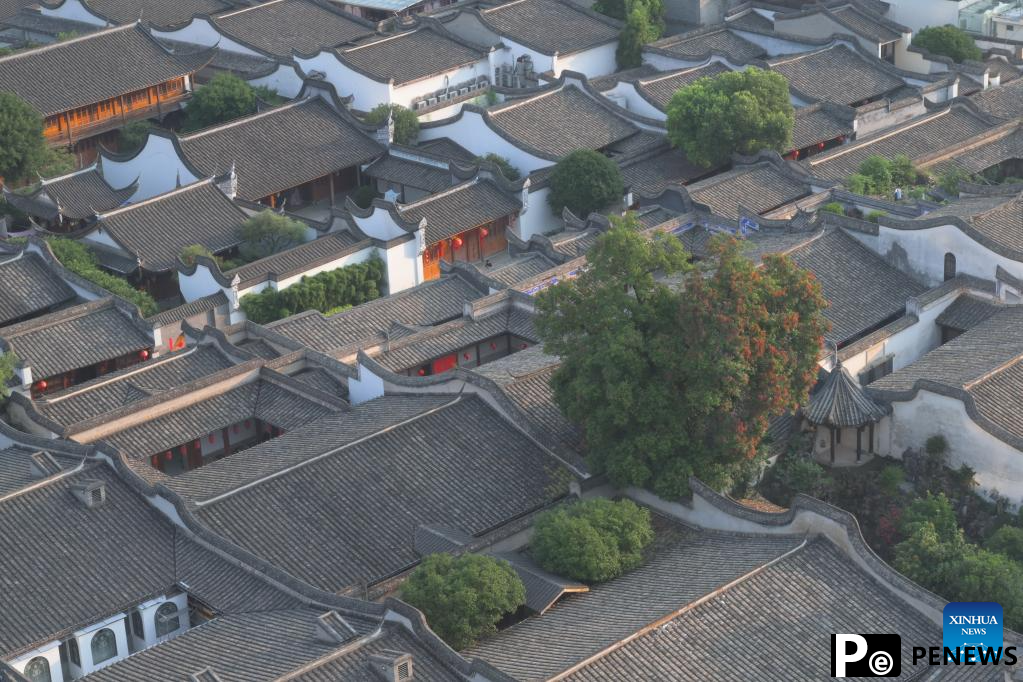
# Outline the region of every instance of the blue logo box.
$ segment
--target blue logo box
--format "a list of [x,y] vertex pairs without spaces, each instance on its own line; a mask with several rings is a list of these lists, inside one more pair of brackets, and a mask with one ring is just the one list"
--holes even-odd
[[[965,647],[969,646],[977,648],[999,650],[1003,645],[1003,610],[1000,604],[993,602],[950,602],[943,609],[943,646],[954,653],[957,646],[962,652],[962,663],[966,663]],[[979,661],[975,650],[968,660]]]

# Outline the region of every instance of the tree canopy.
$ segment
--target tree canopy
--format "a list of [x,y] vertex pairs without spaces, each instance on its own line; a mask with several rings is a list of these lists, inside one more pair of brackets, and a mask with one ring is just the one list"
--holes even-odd
[[424,613],[432,630],[455,650],[466,649],[482,636],[494,633],[501,618],[525,603],[525,589],[521,580],[508,563],[489,556],[468,553],[457,557],[447,554],[434,554],[427,556],[402,585],[400,597]]
[[954,25],[943,25],[945,26],[926,27],[917,32],[913,37],[912,44],[934,54],[946,56],[959,63],[965,60],[982,60],[982,52],[976,45],[974,39],[967,33]]
[[565,207],[578,217],[585,218],[592,212],[597,211],[622,198],[624,191],[624,185],[619,168],[612,160],[593,150],[581,149],[570,153],[556,164],[549,179],[550,187],[548,198],[549,205],[556,214],[560,214]]
[[[748,475],[770,420],[804,402],[816,376],[817,360],[826,326],[822,313],[826,303],[813,276],[781,256],[766,256],[760,268],[743,256],[740,241],[724,236],[711,240],[709,258],[698,267],[689,265],[687,255],[675,237],[643,238],[637,218],[631,215],[612,219],[612,227],[588,253],[588,269],[576,279],[548,289],[538,297],[537,329],[547,352],[563,358],[551,381],[555,400],[567,418],[581,427],[591,468],[607,474],[615,485],[645,485],[663,497],[676,498],[686,493],[692,474],[718,490]],[[654,272],[682,280],[676,288],[654,277]]]
[[707,168],[720,166],[728,161],[733,153],[752,155],[766,149],[785,153],[791,146],[794,121],[794,109],[790,100],[787,81],[781,74],[752,67],[745,70],[724,73],[712,78],[702,78],[676,92],[669,103],[667,113],[668,136],[673,145],[683,150],[690,160]]
[[531,553],[541,567],[555,574],[587,582],[601,582],[621,575],[639,566],[643,560],[643,551],[654,538],[649,511],[626,499],[617,502],[602,498],[594,498],[546,512],[537,519],[531,543]]
[[239,228],[239,236],[242,241],[239,251],[248,260],[256,260],[298,245],[305,241],[306,226],[296,220],[270,210],[265,210],[245,220]]
[[894,187],[907,187],[918,183],[922,177],[926,180],[926,175],[917,170],[909,157],[903,154],[898,154],[890,160],[880,155],[870,155],[861,164],[857,172],[847,178],[846,184],[853,193],[869,195],[887,195],[891,193]]
[[45,163],[49,151],[43,136],[43,120],[39,113],[23,100],[9,92],[0,92],[0,176],[9,185],[16,185],[32,177],[37,170]]
[[368,112],[364,118],[365,123],[375,126],[383,124],[387,119],[389,112],[392,116],[394,125],[394,142],[405,145],[414,143],[418,135],[420,126],[417,114],[413,111],[401,105],[381,103]]
[[627,0],[624,4],[625,14],[624,19],[625,23],[620,32],[618,45],[616,49],[616,60],[619,70],[637,67],[642,64],[642,50],[645,45],[660,38],[664,30],[663,11],[663,2],[659,0]]
[[505,178],[511,181],[517,181],[520,177],[520,173],[510,162],[507,158],[495,153],[490,152],[483,156],[478,156],[474,158],[477,163],[484,162],[490,163],[498,167]]
[[183,130],[187,132],[194,131],[254,113],[257,107],[257,97],[255,89],[239,77],[228,73],[222,73],[215,76],[204,86],[197,88],[186,109]]

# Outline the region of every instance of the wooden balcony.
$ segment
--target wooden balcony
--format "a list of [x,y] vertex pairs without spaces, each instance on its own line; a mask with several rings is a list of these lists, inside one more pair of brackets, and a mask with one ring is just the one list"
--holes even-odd
[[191,91],[182,89],[172,93],[163,94],[157,92],[157,88],[151,88],[141,94],[134,93],[110,100],[85,108],[48,117],[44,126],[44,136],[50,146],[62,146],[72,144],[86,138],[117,129],[133,121],[162,116],[180,108],[180,104],[191,96]]

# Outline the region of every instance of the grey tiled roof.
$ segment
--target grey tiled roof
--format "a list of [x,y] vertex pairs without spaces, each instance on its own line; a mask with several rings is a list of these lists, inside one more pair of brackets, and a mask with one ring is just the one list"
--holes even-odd
[[882,67],[878,59],[870,60],[842,44],[838,44],[813,52],[777,57],[767,61],[772,70],[784,76],[792,87],[816,99],[849,105],[863,100],[876,98],[905,86],[905,82]]
[[147,322],[157,327],[185,320],[193,316],[227,306],[228,300],[222,289],[217,292],[160,312],[155,315],[146,318]]
[[617,40],[620,29],[619,22],[574,4],[571,0],[520,0],[502,4],[479,11],[484,23],[498,34],[546,54],[566,55]]
[[422,190],[432,194],[443,190],[451,186],[453,179],[450,170],[387,154],[368,166],[363,172],[367,176],[397,184]]
[[868,423],[879,422],[888,412],[865,394],[862,388],[841,365],[838,365],[815,386],[803,411],[804,416],[811,424],[841,427],[859,427]]
[[[168,53],[139,25],[130,25],[111,29],[0,58],[0,89],[14,92],[45,116],[95,103],[191,73],[205,64],[211,56],[205,53],[179,57]],[[39,87],[39,74],[46,74],[46,87]]]
[[177,0],[170,2],[163,0],[84,0],[83,4],[90,10],[116,24],[126,24],[141,20],[148,24],[159,26],[166,26],[186,22],[198,14],[211,14],[231,8],[230,2],[218,0]]
[[716,175],[688,186],[690,196],[696,201],[709,206],[715,214],[733,219],[739,217],[738,204],[760,214],[809,195],[812,189],[807,179],[801,178],[794,170],[765,161],[748,165],[740,165],[730,171]]
[[878,15],[860,8],[854,3],[849,3],[843,7],[839,7],[827,12],[845,26],[859,35],[880,42],[888,42],[898,40],[902,35],[900,31],[893,27],[891,22]]
[[383,333],[394,322],[416,325],[432,325],[462,316],[464,303],[481,297],[487,293],[461,277],[452,275],[440,278],[401,292],[369,302],[329,317],[313,312],[301,314],[267,325],[275,331],[323,352],[328,353],[357,342],[371,342],[383,338]]
[[796,110],[793,131],[792,149],[801,149],[817,143],[834,139],[840,136],[850,137],[854,133],[852,121],[841,118],[830,112],[828,106],[819,104],[805,107]]
[[329,5],[312,0],[279,0],[224,13],[213,19],[213,23],[226,35],[244,44],[278,57],[291,58],[294,52],[305,54],[315,53],[373,33],[373,26]]
[[[669,622],[598,659],[566,678],[574,682],[627,679],[668,679],[697,682],[737,682],[754,678],[808,681],[827,679],[830,673],[830,632],[887,632],[902,635],[902,680],[935,670],[922,663],[912,667],[911,647],[915,641],[936,641],[941,635],[941,627],[892,595],[826,539],[817,539],[801,550],[686,611]],[[965,679],[993,681],[990,668],[972,667]],[[754,658],[736,657],[736,650],[758,651]],[[802,644],[792,648],[793,640]]]
[[335,112],[329,105],[314,97],[182,137],[179,142],[187,159],[207,176],[224,175],[235,163],[238,175],[238,197],[248,200],[256,200],[355,165],[367,162],[381,153],[383,148],[352,122]]
[[292,375],[292,378],[330,395],[341,397],[346,397],[348,392],[347,385],[342,379],[323,368],[311,368]]
[[965,294],[959,297],[936,318],[935,323],[939,325],[962,331],[969,330],[986,320],[1003,307],[990,300],[983,299],[969,294]]
[[227,279],[239,278],[239,285],[244,287],[264,280],[271,275],[276,275],[279,279],[306,271],[317,265],[339,258],[361,242],[348,231],[334,232],[255,261],[240,266],[225,273]]
[[832,326],[825,338],[838,343],[847,342],[904,311],[907,299],[923,292],[926,288],[884,261],[857,241],[840,230],[832,230],[789,252],[795,263],[813,273],[820,284],[829,306],[823,313]]
[[85,219],[94,213],[116,208],[122,205],[133,195],[137,188],[134,184],[119,190],[113,189],[94,168],[46,180],[32,192],[28,194],[17,192],[5,194],[9,201],[18,208],[32,215],[48,220],[54,219],[59,214],[73,220]]
[[175,353],[109,374],[60,392],[48,395],[36,402],[36,408],[46,417],[65,426],[70,426],[124,406],[130,403],[163,393],[170,389],[213,374],[237,363],[214,344],[202,344],[186,351]]
[[713,52],[725,56],[737,63],[743,63],[765,55],[766,51],[759,46],[742,38],[732,31],[724,27],[711,27],[663,38],[648,46],[669,55],[689,60],[704,58]]
[[494,556],[509,563],[523,582],[526,592],[526,606],[537,613],[542,613],[552,606],[560,597],[567,593],[578,593],[588,591],[588,586],[582,583],[555,575],[540,568],[527,554],[520,552],[496,553]]
[[444,137],[436,139],[420,142],[417,147],[433,154],[455,161],[470,163],[474,161],[475,155],[454,141],[447,137]]
[[261,378],[205,400],[198,401],[174,412],[162,415],[103,437],[104,441],[111,443],[123,454],[133,459],[141,459],[204,436],[214,431],[251,418],[257,418],[288,431],[336,410],[273,382]]
[[475,264],[476,269],[485,276],[510,287],[556,267],[557,263],[541,253],[537,252],[531,252],[514,257],[507,262],[493,267],[488,267],[484,264]]
[[248,216],[210,180],[204,180],[123,208],[100,214],[97,227],[108,233],[130,256],[140,257],[144,269],[151,272],[173,270],[183,249],[191,245],[201,245],[216,253],[237,245],[241,240],[238,229]]
[[953,168],[957,168],[970,174],[979,173],[1003,162],[1023,157],[1023,123],[1017,122],[1006,126],[1002,126],[943,150],[938,159],[925,165],[926,170],[932,174],[939,175]]
[[316,419],[273,439],[168,480],[166,484],[176,492],[191,500],[200,501],[208,500],[301,463],[329,451],[349,444],[438,408],[452,400],[449,396],[416,395],[412,396],[389,396],[353,406],[347,410]]
[[[33,455],[40,450],[19,445],[14,445],[0,449],[0,497],[16,491],[26,486],[36,482],[41,479],[33,471]],[[46,452],[60,469],[71,469],[80,462],[82,458],[75,458],[55,452]],[[46,469],[46,475],[52,475],[59,472]]]
[[20,256],[0,262],[0,324],[6,324],[48,311],[75,299],[76,295],[69,285],[47,266],[41,257],[31,252],[25,252]]
[[803,538],[781,536],[769,537],[696,531],[655,516],[657,534],[652,555],[642,566],[619,578],[592,587],[588,593],[565,596],[544,615],[528,618],[483,641],[464,653],[470,657],[479,657],[518,680],[529,681],[543,680],[564,671],[657,620],[797,547]]
[[708,169],[693,163],[678,149],[667,149],[662,152],[648,156],[626,164],[621,169],[625,184],[632,187],[635,191],[648,196],[660,195],[669,185],[684,185],[695,179],[708,173]]
[[945,217],[956,218],[988,240],[1012,254],[1023,254],[1023,194],[1015,196],[1003,196],[966,198],[941,207],[918,218],[916,222],[925,222],[929,224],[940,222],[939,218]]
[[552,159],[560,158],[579,148],[599,150],[637,134],[640,130],[630,122],[614,114],[606,107],[587,96],[574,86],[569,85],[520,100],[510,100],[487,110],[487,119],[510,139],[520,141]]
[[[455,397],[449,405],[358,442],[198,509],[197,517],[212,530],[296,576],[324,589],[339,590],[364,580],[375,581],[407,567],[419,559],[412,542],[418,524],[437,523],[476,535],[546,504],[564,492],[557,483],[566,473],[547,455],[476,396]],[[332,443],[321,439],[318,445],[326,451]]]
[[517,196],[500,188],[491,180],[473,180],[408,204],[396,204],[397,208],[402,217],[415,224],[426,218],[426,244],[433,244],[498,219],[518,212],[521,208],[521,202]]
[[435,328],[411,335],[390,343],[387,350],[377,358],[381,364],[395,371],[410,369],[429,360],[451,353],[463,347],[506,333],[510,333],[535,341],[537,337],[533,324],[533,315],[520,310],[515,309],[508,311],[501,311],[476,320],[457,320]]
[[963,106],[953,105],[946,109],[910,120],[893,129],[887,129],[811,158],[804,163],[812,174],[825,178],[840,179],[858,171],[861,163],[870,155],[880,155],[890,159],[901,153],[914,160],[983,132],[992,126]]
[[[0,652],[10,654],[70,629],[94,622],[123,609],[174,587],[174,530],[161,514],[138,496],[105,465],[96,464],[77,474],[72,474],[0,502],[0,572],[7,587],[0,615]],[[72,495],[70,485],[87,479],[100,479],[107,487],[106,503],[91,510]]]
[[0,329],[0,337],[7,341],[23,364],[31,366],[34,381],[73,370],[86,367],[136,351],[153,347],[152,338],[142,332],[134,322],[116,308],[112,299],[102,299],[69,308]]
[[362,40],[352,47],[339,48],[336,52],[343,62],[379,81],[392,81],[397,86],[449,71],[457,67],[486,59],[486,53],[481,49],[470,45],[441,29],[425,26],[408,32]]
[[671,99],[677,91],[701,78],[708,77],[712,78],[723,73],[732,71],[726,65],[719,62],[712,62],[703,66],[687,69],[667,75],[663,74],[636,80],[636,89],[647,99],[662,111],[666,111]]

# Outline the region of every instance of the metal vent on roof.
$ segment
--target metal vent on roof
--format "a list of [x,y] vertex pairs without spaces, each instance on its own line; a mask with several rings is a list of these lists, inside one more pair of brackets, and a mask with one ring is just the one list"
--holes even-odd
[[88,508],[93,508],[98,507],[106,502],[106,489],[104,481],[96,479],[86,479],[71,486],[71,492]]
[[319,616],[317,620],[316,639],[329,644],[341,644],[350,640],[356,637],[357,633],[351,625],[341,616],[336,611],[332,610]]
[[412,656],[408,653],[390,650],[384,650],[369,657],[369,665],[379,678],[388,682],[403,682],[412,680],[414,673]]
[[30,454],[30,471],[33,478],[42,479],[56,474],[62,471],[62,467],[49,452],[43,451],[38,451]]
[[221,678],[216,673],[211,667],[207,667],[197,672],[189,675],[189,682],[222,682]]

